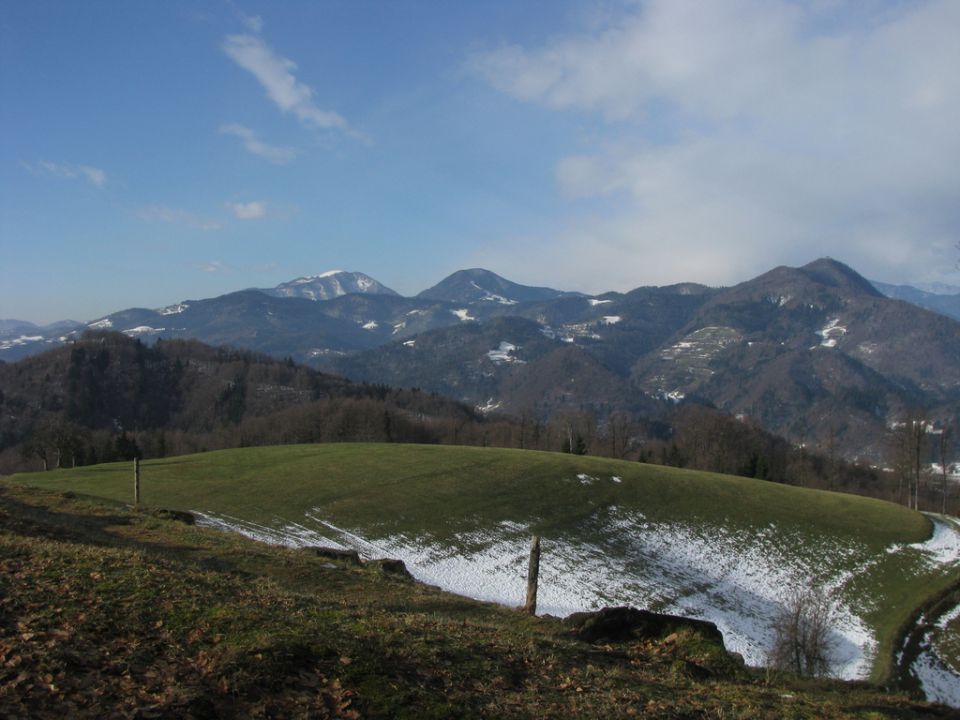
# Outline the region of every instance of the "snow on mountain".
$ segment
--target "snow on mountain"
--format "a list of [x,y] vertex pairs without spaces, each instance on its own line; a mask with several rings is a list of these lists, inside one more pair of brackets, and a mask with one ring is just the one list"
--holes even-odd
[[836,347],[839,338],[846,334],[848,328],[839,324],[840,318],[834,318],[829,321],[827,325],[816,333],[822,338],[820,346],[832,348]]
[[506,341],[501,341],[498,348],[488,351],[486,355],[494,364],[499,365],[505,363],[524,363],[524,361],[516,357],[514,354],[519,348],[515,345]]
[[42,335],[34,335],[30,336],[22,335],[18,337],[5,339],[0,342],[0,349],[7,349],[24,345],[29,343],[40,342],[44,339]]
[[396,292],[363,273],[333,270],[315,275],[304,276],[263,291],[277,297],[298,297],[316,301],[327,300],[349,294],[380,294],[398,296]]
[[122,332],[130,337],[134,337],[146,334],[150,334],[163,332],[166,328],[154,328],[150,326],[142,325],[136,327],[124,330]]
[[159,309],[158,311],[161,315],[166,316],[180,314],[187,310],[190,306],[186,303],[180,303],[172,305]]

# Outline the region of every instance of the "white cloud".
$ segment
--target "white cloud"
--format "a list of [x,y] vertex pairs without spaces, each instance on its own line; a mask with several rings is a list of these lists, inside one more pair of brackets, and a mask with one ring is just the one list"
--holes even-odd
[[63,163],[57,163],[46,161],[39,161],[35,163],[21,162],[22,166],[36,176],[66,179],[85,179],[96,187],[100,188],[107,184],[107,176],[104,170],[93,166]]
[[253,201],[246,203],[226,203],[227,207],[232,211],[236,218],[243,220],[260,219],[266,217],[267,211],[265,203],[258,201]]
[[225,53],[241,67],[254,75],[266,91],[269,98],[285,113],[292,113],[306,126],[318,129],[347,129],[347,121],[336,112],[319,108],[315,103],[313,89],[296,78],[292,72],[298,67],[294,62],[278,55],[257,35],[229,35],[224,41],[222,47]]
[[234,270],[233,266],[220,260],[214,260],[200,265],[195,269],[201,270],[200,271],[213,274],[218,273],[228,274],[233,272]]
[[[960,134],[955,130],[960,113],[960,48],[954,29],[960,25],[960,2],[936,0],[899,5],[840,3],[807,5],[786,0],[652,0],[625,5],[617,18],[603,28],[555,40],[536,48],[508,45],[470,57],[470,67],[495,88],[522,101],[603,120],[598,130],[592,125],[591,141],[556,159],[555,178],[559,194],[570,201],[570,214],[554,237],[525,240],[532,256],[549,251],[551,258],[572,258],[566,273],[574,282],[591,273],[601,288],[617,273],[622,287],[687,279],[726,284],[781,263],[800,264],[827,253],[876,278],[931,279],[950,268],[960,224]],[[517,240],[504,241],[504,257]]]
[[204,231],[218,230],[222,228],[222,224],[216,221],[201,217],[188,211],[160,206],[150,206],[140,210],[137,215],[143,220],[149,222],[159,222],[180,225]]
[[236,123],[222,125],[219,129],[220,133],[234,136],[240,138],[244,146],[249,152],[276,164],[284,164],[293,160],[298,153],[295,149],[288,147],[274,146],[261,141],[253,130]]

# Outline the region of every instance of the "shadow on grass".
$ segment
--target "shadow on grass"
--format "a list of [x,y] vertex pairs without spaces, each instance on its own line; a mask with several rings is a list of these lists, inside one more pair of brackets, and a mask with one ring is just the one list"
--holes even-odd
[[133,527],[137,524],[136,517],[128,514],[68,512],[58,510],[43,504],[56,496],[38,493],[36,504],[12,496],[9,489],[0,486],[0,527],[20,536],[46,540],[113,548],[138,550],[148,554],[166,558],[192,561],[201,567],[247,575],[235,565],[219,558],[213,559],[203,557],[199,548],[178,544],[153,542],[118,532],[118,528]]

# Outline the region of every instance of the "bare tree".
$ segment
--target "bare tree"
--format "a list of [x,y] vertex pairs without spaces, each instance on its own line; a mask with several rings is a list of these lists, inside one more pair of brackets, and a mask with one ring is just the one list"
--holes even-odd
[[893,464],[899,480],[898,501],[902,503],[904,486],[907,491],[907,506],[918,510],[919,502],[919,488],[922,476],[923,465],[922,460],[926,451],[928,421],[918,415],[896,424],[893,430],[891,448],[893,455]]
[[812,587],[799,590],[789,597],[775,623],[775,640],[769,656],[769,664],[778,669],[785,670],[801,675],[824,677],[832,674],[833,664],[834,642],[831,636],[831,627],[835,613],[835,607],[827,592],[821,587]]
[[625,457],[629,448],[630,440],[630,419],[628,415],[621,411],[616,411],[609,416],[606,427],[610,446],[611,457],[621,459]]
[[949,423],[945,423],[940,431],[938,441],[938,447],[941,470],[941,514],[946,514],[946,505],[948,490],[948,470],[949,466],[948,451],[949,443],[952,427]]

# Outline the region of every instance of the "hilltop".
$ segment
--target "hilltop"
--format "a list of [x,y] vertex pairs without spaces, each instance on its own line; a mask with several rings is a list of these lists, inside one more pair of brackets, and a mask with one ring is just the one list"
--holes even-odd
[[[607,605],[631,604],[714,621],[730,646],[754,665],[764,664],[772,641],[772,624],[793,587],[823,587],[837,600],[836,671],[847,678],[887,678],[899,636],[914,610],[956,578],[960,534],[946,523],[933,524],[920,514],[889,503],[742,478],[567,454],[465,447],[357,444],[250,448],[144,462],[143,502],[195,513],[202,523],[293,546],[322,545],[353,548],[368,556],[402,558],[418,578],[456,592],[511,605],[521,604],[526,546],[534,532],[544,537],[542,611],[560,615]],[[122,464],[18,476],[14,479],[53,490],[68,490],[122,501],[130,496],[130,465]]]

